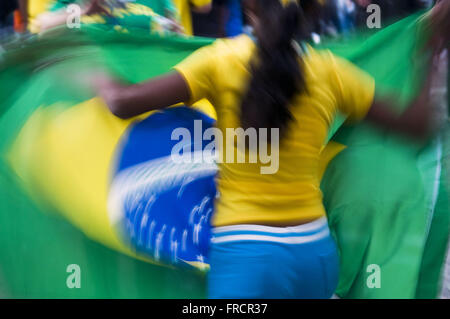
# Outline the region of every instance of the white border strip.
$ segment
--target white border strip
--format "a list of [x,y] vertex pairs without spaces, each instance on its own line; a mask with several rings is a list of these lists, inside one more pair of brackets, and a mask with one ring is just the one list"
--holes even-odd
[[265,235],[232,235],[220,237],[214,237],[211,239],[211,243],[216,244],[228,242],[243,241],[256,241],[273,242],[287,244],[300,244],[309,242],[313,242],[326,237],[330,234],[328,227],[327,229],[315,234],[307,236],[287,237],[276,237]]

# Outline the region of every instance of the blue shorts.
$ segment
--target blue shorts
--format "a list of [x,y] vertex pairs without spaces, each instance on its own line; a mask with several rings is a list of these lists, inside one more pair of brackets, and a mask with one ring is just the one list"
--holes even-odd
[[211,270],[208,276],[208,290],[209,298],[216,299],[274,299],[278,298],[289,299],[320,299],[331,298],[338,283],[339,266],[337,248],[330,234],[326,218],[322,218],[313,222],[293,227],[272,227],[256,225],[238,225],[213,228],[213,234],[210,250],[210,262]]

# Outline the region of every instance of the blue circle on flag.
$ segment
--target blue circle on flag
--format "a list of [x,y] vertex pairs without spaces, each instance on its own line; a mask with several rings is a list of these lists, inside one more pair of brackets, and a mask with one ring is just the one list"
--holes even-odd
[[[110,215],[114,215],[113,222],[126,242],[132,246],[136,252],[143,254],[158,261],[174,264],[188,264],[200,266],[207,264],[207,254],[211,235],[210,224],[216,192],[214,180],[218,169],[214,162],[195,161],[193,155],[203,151],[208,142],[195,145],[194,138],[195,134],[201,132],[202,137],[205,130],[214,126],[214,120],[200,112],[186,107],[174,107],[154,114],[132,126],[125,135],[120,143],[108,201],[108,208]],[[183,150],[182,159],[173,156],[174,149],[180,149],[180,142]],[[182,140],[180,132],[184,134]]]

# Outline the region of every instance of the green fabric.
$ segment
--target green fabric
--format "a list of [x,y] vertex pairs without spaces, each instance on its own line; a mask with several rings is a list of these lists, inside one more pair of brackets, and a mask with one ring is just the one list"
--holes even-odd
[[[330,226],[339,246],[341,257],[341,271],[337,295],[347,298],[411,298],[420,297],[435,298],[438,292],[443,259],[445,255],[449,229],[449,207],[446,201],[447,183],[439,168],[443,158],[448,156],[448,149],[442,149],[442,142],[433,141],[426,146],[381,131],[364,122],[356,126],[342,128],[333,139],[348,147],[330,164],[322,182],[324,201],[328,213]],[[419,41],[416,20],[418,16],[412,16],[372,36],[355,48],[355,40],[349,44],[334,44],[329,46],[334,52],[347,58],[371,74],[377,82],[377,95],[393,94],[404,103],[413,97],[420,82],[423,63],[427,60],[415,54]],[[369,288],[367,282],[371,273],[367,267],[374,264],[381,268],[381,288]],[[440,184],[439,193],[435,190]],[[399,104],[399,111],[404,107]]]

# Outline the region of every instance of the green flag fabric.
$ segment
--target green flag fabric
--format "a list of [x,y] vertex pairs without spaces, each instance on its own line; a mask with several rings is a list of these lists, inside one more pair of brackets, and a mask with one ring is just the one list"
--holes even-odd
[[[448,182],[447,171],[442,167],[448,156],[448,148],[442,132],[427,147],[379,130],[367,122],[353,127],[343,127],[333,139],[348,147],[335,158],[328,169],[322,182],[330,226],[339,244],[341,256],[341,275],[337,295],[349,298],[433,298],[438,295],[443,260],[446,251],[449,229]],[[419,53],[421,41],[419,35],[417,16],[412,16],[368,38],[361,43],[335,44],[327,45],[336,54],[344,56],[371,74],[377,82],[377,94],[391,94],[405,102],[412,98],[421,82],[424,59]],[[376,270],[380,270],[380,287],[373,287],[370,283]]]

